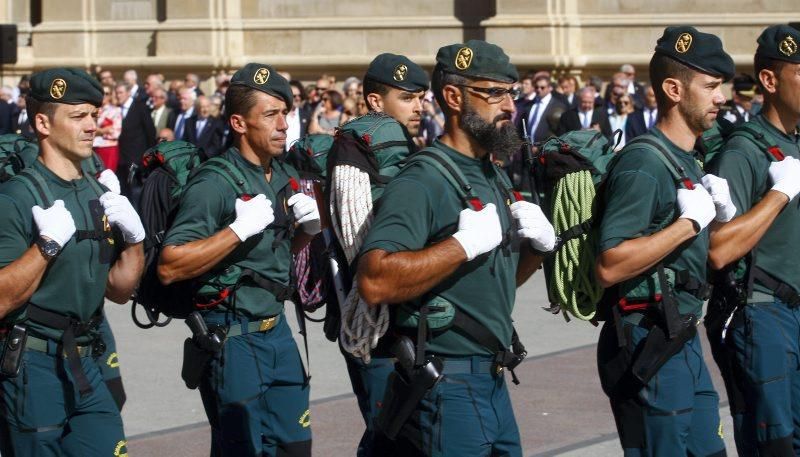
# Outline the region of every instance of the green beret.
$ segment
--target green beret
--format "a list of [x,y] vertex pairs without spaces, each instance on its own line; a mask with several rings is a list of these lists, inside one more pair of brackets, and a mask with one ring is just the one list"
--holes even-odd
[[510,63],[509,58],[500,47],[481,40],[470,40],[464,44],[454,44],[443,47],[438,50],[435,69],[475,79],[485,79],[503,82],[515,82],[519,79],[516,67]]
[[34,73],[30,80],[30,94],[36,101],[69,104],[76,104],[89,103],[95,106],[102,106],[103,96],[103,89],[99,82],[85,71],[74,68],[53,68]]
[[798,46],[800,43],[800,31],[793,27],[786,25],[773,25],[764,30],[757,40],[758,46],[756,54],[767,58],[795,63],[800,63],[800,52],[798,52]]
[[405,56],[388,53],[384,53],[377,56],[370,64],[364,77],[365,80],[368,79],[403,90],[411,92],[415,92],[427,90],[429,86],[429,81],[426,73],[420,66],[413,62]]
[[249,87],[279,98],[283,99],[290,110],[292,109],[293,101],[293,95],[289,82],[269,65],[257,63],[249,63],[234,74],[229,82],[231,86],[239,85]]
[[735,70],[733,59],[723,50],[722,42],[717,36],[697,31],[693,26],[672,26],[665,29],[655,48],[655,53],[667,56],[681,63],[705,74],[722,77],[727,81],[733,77]]

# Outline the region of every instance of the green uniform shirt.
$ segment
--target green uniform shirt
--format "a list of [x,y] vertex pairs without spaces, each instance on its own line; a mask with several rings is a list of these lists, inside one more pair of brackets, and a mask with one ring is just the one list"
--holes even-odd
[[[111,265],[111,255],[101,259],[101,243],[109,244],[107,240],[88,240],[77,241],[74,235],[47,268],[38,288],[29,301],[40,307],[84,322],[90,319],[103,303],[109,270]],[[38,239],[38,229],[34,227],[31,208],[36,205],[36,199],[27,186],[18,177],[0,187],[0,244],[0,266],[5,267],[20,257]],[[95,200],[95,205],[102,209],[98,200],[100,195],[87,178],[69,181],[62,180],[36,159],[31,166],[41,174],[47,184],[54,200],[63,200],[66,208],[72,215],[77,230],[96,230],[97,224],[104,225],[104,217],[102,212],[93,216],[90,207],[90,201]],[[62,332],[28,321],[28,330],[59,341]],[[24,306],[6,318],[5,322],[15,322],[24,319]],[[85,336],[77,340],[84,343],[89,337]]]
[[[373,249],[379,249],[392,253],[402,251],[416,251],[448,237],[457,231],[459,214],[465,207],[453,186],[436,170],[413,161],[389,183],[383,195],[373,223],[362,250],[362,254]],[[496,249],[460,266],[453,274],[430,291],[444,298],[482,323],[507,345],[511,344],[512,326],[511,315],[515,301],[516,287],[516,272],[519,259],[519,241],[515,237],[509,247]],[[485,204],[494,203],[497,208],[504,233],[511,228],[512,221],[505,198],[494,181],[495,173],[488,161],[470,158],[437,141],[431,146],[443,151],[457,164],[477,195]],[[428,348],[429,352],[447,356],[490,355],[488,350],[471,339],[451,329],[431,338]]]
[[[708,165],[712,173],[726,179],[729,185],[731,197],[739,215],[746,213],[755,206],[772,186],[768,173],[770,162],[762,146],[744,137],[734,136],[723,147],[722,152]],[[776,278],[790,285],[800,292],[800,264],[794,259],[792,254],[800,244],[800,205],[796,197],[779,214],[754,249],[756,266]],[[800,148],[797,134],[784,134],[767,121],[761,114],[748,121],[761,131],[765,131],[767,141],[780,147],[784,155],[800,158]],[[771,291],[756,281],[755,290],[771,296]]]
[[[657,155],[659,151],[653,147],[642,143],[632,143],[624,148],[608,173],[605,190],[603,194],[605,208],[600,226],[600,250],[605,251],[615,247],[624,241],[651,234],[672,223],[673,219],[678,216],[676,183],[670,171]],[[708,231],[705,227],[700,233],[677,248],[664,259],[664,266],[677,271],[686,270],[696,279],[705,281],[707,256],[709,241]],[[655,127],[646,135],[654,137],[668,149],[678,164],[683,167],[693,182],[698,183],[704,174],[695,160],[693,152],[683,151],[668,139]],[[693,313],[700,317],[702,310],[702,301],[690,294],[679,289],[676,294],[681,314]]]
[[[299,179],[295,170],[288,165],[273,159],[271,181],[267,182],[264,168],[251,163],[243,158],[235,147],[221,154],[223,158],[229,160],[245,177],[253,194],[265,194],[275,212],[275,220],[262,234],[254,235],[242,243],[212,270],[212,275],[232,264],[250,269],[271,280],[285,285],[289,285],[291,260],[290,243],[285,228],[287,217],[291,210],[286,202],[292,193],[286,191],[290,178]],[[189,242],[209,238],[235,221],[235,201],[239,196],[236,191],[223,176],[215,172],[204,170],[191,178],[183,195],[174,223],[168,232],[165,241],[165,245],[181,245]],[[278,314],[283,311],[283,303],[277,300],[273,294],[249,281],[244,281],[236,293],[235,302],[236,310],[252,320]]]

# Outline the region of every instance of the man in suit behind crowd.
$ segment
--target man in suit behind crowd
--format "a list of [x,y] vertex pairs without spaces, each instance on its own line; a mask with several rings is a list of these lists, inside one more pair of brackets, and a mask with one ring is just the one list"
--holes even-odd
[[180,89],[178,93],[179,97],[180,112],[175,117],[174,123],[170,124],[168,123],[167,127],[171,128],[174,132],[176,139],[184,139],[186,124],[188,120],[194,113],[194,103],[197,97],[195,92],[193,89],[184,87]]
[[[559,100],[553,97],[549,76],[546,74],[542,74],[535,77],[533,83],[536,96],[527,111],[522,113],[518,117],[517,128],[521,135],[527,134],[533,142],[539,142],[555,135],[558,130],[559,122],[562,113],[567,110],[566,105]],[[523,123],[525,127],[523,131]]]
[[151,100],[153,104],[151,115],[156,132],[166,128],[170,125],[174,125],[176,116],[173,110],[166,106],[167,95],[163,88],[158,87],[151,91]]
[[658,108],[653,88],[649,85],[645,85],[643,93],[644,97],[642,109],[638,109],[629,115],[626,125],[626,142],[645,133],[655,125],[658,115]]
[[27,114],[26,103],[26,98],[24,95],[20,95],[15,106],[12,106],[11,129],[12,133],[20,134],[31,140],[35,139],[36,137]]
[[138,203],[138,192],[140,186],[135,183],[129,187],[128,177],[131,164],[138,164],[143,153],[156,143],[156,132],[153,121],[147,108],[144,103],[133,99],[130,93],[130,86],[126,83],[118,83],[115,87],[115,92],[119,104],[122,110],[122,130],[118,140],[119,150],[119,163],[117,172],[121,186],[122,194],[130,198],[136,207]]
[[135,101],[141,102],[145,102],[148,97],[143,88],[138,85],[138,76],[135,70],[129,68],[123,75],[123,80],[130,88],[130,97]]
[[183,139],[203,149],[206,157],[213,157],[219,154],[222,150],[223,126],[222,121],[218,118],[210,116],[210,111],[211,103],[207,96],[199,96],[195,102],[194,114],[187,121]]
[[291,80],[290,85],[293,96],[293,109],[287,114],[286,119],[288,127],[286,134],[287,136],[285,148],[288,150],[294,142],[303,137],[307,134],[308,127],[310,123],[311,111],[306,101],[306,96],[304,88],[301,82],[297,80]]
[[612,133],[607,115],[604,109],[594,107],[595,91],[591,85],[583,88],[577,93],[576,98],[580,101],[577,107],[564,112],[560,119],[558,134],[560,135],[574,130],[595,129],[602,132],[606,137],[610,137]]

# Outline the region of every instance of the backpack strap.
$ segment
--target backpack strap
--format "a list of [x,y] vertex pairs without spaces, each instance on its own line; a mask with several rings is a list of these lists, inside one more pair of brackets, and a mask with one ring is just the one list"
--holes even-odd
[[54,199],[46,182],[40,172],[31,166],[21,171],[17,176],[29,190],[34,197],[37,205],[46,209],[53,205]]
[[216,173],[223,177],[231,186],[239,196],[247,196],[251,194],[250,188],[244,176],[239,169],[234,166],[230,161],[220,156],[216,156],[207,160],[202,167]]
[[477,211],[483,209],[483,202],[473,192],[472,186],[468,182],[466,178],[455,163],[445,154],[433,148],[427,148],[418,152],[411,157],[408,162],[409,164],[415,161],[421,161],[431,166],[441,174],[452,186],[456,191],[459,197],[467,207]]
[[777,144],[773,143],[767,139],[767,134],[762,130],[749,122],[739,126],[729,135],[728,139],[738,136],[746,138],[760,146],[767,158],[770,162],[781,161],[785,156],[781,149]]
[[631,144],[637,144],[639,143],[646,144],[655,148],[659,151],[658,157],[666,167],[672,176],[678,188],[683,187],[690,190],[693,188],[694,184],[687,174],[685,169],[676,161],[669,150],[659,141],[653,138],[645,136],[641,136],[628,143]]

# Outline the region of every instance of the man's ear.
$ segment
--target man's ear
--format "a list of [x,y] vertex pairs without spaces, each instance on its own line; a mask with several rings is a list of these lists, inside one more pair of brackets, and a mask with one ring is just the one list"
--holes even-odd
[[384,104],[383,97],[376,93],[368,93],[367,96],[367,104],[370,109],[377,112],[384,112]]
[[238,114],[234,114],[230,116],[229,122],[231,129],[236,132],[240,134],[245,134],[247,129],[244,117]]
[[677,103],[684,97],[686,89],[687,89],[681,81],[675,78],[666,78],[662,84],[662,89],[667,99],[668,99],[674,103]]
[[445,85],[442,89],[442,97],[446,105],[451,112],[460,113],[462,110],[462,104],[464,100],[464,93],[457,86],[451,85]]
[[757,76],[759,80],[764,91],[771,94],[776,92],[778,85],[778,79],[776,74],[773,70],[767,69],[762,69]]
[[37,113],[34,118],[34,130],[41,134],[46,136],[50,134],[50,120],[48,116],[43,113]]

